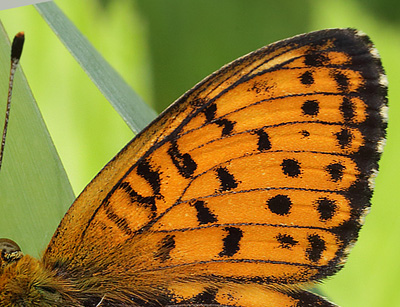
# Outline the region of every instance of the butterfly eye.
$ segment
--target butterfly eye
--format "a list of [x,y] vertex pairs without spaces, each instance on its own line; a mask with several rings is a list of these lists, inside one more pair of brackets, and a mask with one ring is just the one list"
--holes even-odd
[[4,238],[0,238],[0,246],[1,256],[2,266],[6,263],[8,263],[19,260],[23,255],[20,248],[17,243],[9,239]]

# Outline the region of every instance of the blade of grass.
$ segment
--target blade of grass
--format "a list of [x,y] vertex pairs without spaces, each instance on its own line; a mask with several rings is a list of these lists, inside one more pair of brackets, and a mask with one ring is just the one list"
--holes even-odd
[[54,2],[48,2],[35,5],[36,8],[49,25],[92,80],[107,99],[113,106],[131,129],[136,133],[140,131],[148,125],[156,116],[156,112],[147,105],[133,90],[96,50],[63,13]]
[[0,4],[0,10],[4,10],[18,7],[23,6],[30,5],[36,3],[48,1],[51,1],[49,0],[16,0],[12,1],[2,1]]
[[[0,237],[6,237],[16,241],[24,252],[36,256],[40,254],[48,243],[60,220],[74,199],[74,195],[65,172],[26,80],[20,66],[15,77],[9,128],[7,137],[3,164],[0,176]],[[10,43],[2,25],[0,23],[0,58],[4,59],[0,63],[0,117],[2,122],[4,117],[3,113],[5,109],[10,61]],[[23,55],[21,61],[23,64]]]

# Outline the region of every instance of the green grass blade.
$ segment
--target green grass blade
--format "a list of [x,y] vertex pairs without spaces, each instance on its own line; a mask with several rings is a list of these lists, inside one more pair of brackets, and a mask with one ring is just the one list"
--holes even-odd
[[156,117],[156,112],[145,103],[142,100],[111,66],[103,58],[63,13],[54,2],[36,4],[35,7],[74,57],[103,94],[129,126],[136,134],[148,125],[148,123]]
[[[74,195],[65,172],[26,80],[21,68],[19,67],[15,78],[10,120],[3,163],[0,175],[0,237],[5,237],[16,241],[25,253],[38,256],[47,245],[60,220],[74,199]],[[0,25],[0,81],[0,101],[1,127],[3,122],[7,93],[8,78],[10,62],[10,43],[2,25]],[[23,63],[23,54],[21,62]]]

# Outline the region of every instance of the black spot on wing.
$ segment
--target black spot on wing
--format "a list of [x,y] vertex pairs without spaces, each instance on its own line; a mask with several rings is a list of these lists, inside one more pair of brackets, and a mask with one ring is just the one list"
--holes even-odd
[[286,195],[280,194],[277,195],[267,200],[266,204],[269,210],[273,213],[281,216],[286,215],[288,215],[292,206],[292,202],[290,198]]
[[336,137],[340,147],[343,149],[350,146],[351,142],[352,142],[353,136],[351,132],[347,129],[344,128],[339,132],[335,134]]
[[214,122],[220,127],[222,127],[222,136],[228,136],[232,133],[234,126],[235,123],[227,119],[218,119]]
[[291,235],[285,234],[278,234],[276,237],[277,241],[280,243],[280,247],[283,248],[287,249],[291,249],[291,248],[299,243],[299,241],[295,240]]
[[310,136],[310,132],[306,130],[302,130],[301,132],[300,130],[300,134],[301,134],[303,138],[306,138]]
[[213,103],[209,105],[204,109],[204,113],[206,117],[207,122],[211,122],[214,118],[215,119],[217,107],[216,104]]
[[157,210],[155,203],[155,196],[147,196],[145,197],[137,193],[131,186],[128,182],[122,182],[118,188],[122,189],[126,193],[130,196],[131,200],[131,203],[136,203],[145,207],[151,209],[151,211],[155,213]]
[[335,214],[338,207],[335,201],[327,198],[326,197],[322,197],[317,200],[317,210],[319,214],[320,218],[320,220],[324,221],[332,219],[332,218]]
[[339,109],[342,115],[345,122],[347,122],[352,121],[355,115],[355,107],[351,101],[348,97],[343,97],[343,99]]
[[219,191],[223,192],[224,191],[228,191],[233,189],[237,187],[238,185],[238,183],[234,177],[233,174],[229,173],[229,172],[226,168],[222,167],[218,168],[216,170],[217,177],[220,182],[220,187]]
[[216,117],[217,105],[213,103],[209,105],[203,111],[206,117],[206,122],[209,123],[213,121],[217,125],[222,128],[222,136],[227,136],[231,134],[234,128],[235,123],[227,119],[216,119]]
[[318,115],[319,111],[319,102],[316,100],[308,100],[304,102],[301,108],[304,115],[314,116]]
[[144,159],[139,162],[138,162],[136,171],[138,175],[144,178],[150,185],[154,193],[155,194],[159,194],[160,190],[161,184],[160,174],[158,170],[154,170],[146,159]]
[[328,62],[329,60],[324,54],[320,53],[310,53],[305,55],[305,65],[312,67],[317,67],[322,66]]
[[326,168],[326,170],[330,176],[332,181],[337,182],[337,181],[342,180],[344,174],[345,166],[339,163],[331,163],[333,164],[329,164]]
[[227,233],[226,237],[223,240],[223,249],[219,254],[219,256],[223,257],[224,256],[231,257],[237,253],[239,251],[240,247],[240,241],[243,235],[243,233],[241,229],[236,227],[226,227],[225,230]]
[[197,168],[197,165],[190,155],[190,154],[186,153],[182,154],[179,150],[177,143],[172,141],[171,145],[167,151],[173,163],[181,175],[186,178],[190,178],[193,174]]
[[349,90],[349,83],[350,85],[349,79],[346,75],[341,72],[338,71],[333,74],[333,75],[335,82],[336,80],[338,90],[342,92],[348,92]]
[[170,259],[170,253],[175,247],[175,236],[173,235],[166,235],[162,240],[160,244],[158,249],[155,254],[154,257],[162,261],[162,262],[167,260]]
[[216,299],[217,291],[216,289],[206,289],[206,290],[198,294],[194,299],[194,303],[199,304],[215,304],[217,303]]
[[314,79],[313,75],[311,71],[307,71],[300,75],[300,82],[305,85],[308,86],[312,85],[314,83]]
[[271,149],[271,143],[269,137],[269,136],[264,130],[260,129],[253,132],[258,136],[257,146],[259,151],[263,151]]
[[197,200],[192,204],[195,208],[197,212],[197,218],[200,225],[202,225],[217,222],[217,218],[210,210],[206,205],[204,201]]
[[120,216],[115,213],[113,209],[108,200],[106,200],[103,204],[107,218],[113,222],[116,226],[119,229],[129,236],[133,235],[133,232],[125,218]]
[[313,262],[317,262],[321,259],[322,255],[322,254],[326,249],[326,243],[318,234],[308,235],[309,246],[306,250],[306,254],[308,259]]
[[282,170],[285,175],[291,177],[298,177],[301,173],[301,168],[300,164],[297,160],[293,159],[284,159],[282,163],[281,164]]

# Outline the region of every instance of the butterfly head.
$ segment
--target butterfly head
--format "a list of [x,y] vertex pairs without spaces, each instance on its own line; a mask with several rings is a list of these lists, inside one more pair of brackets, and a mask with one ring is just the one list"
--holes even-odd
[[47,269],[43,263],[36,259],[22,253],[18,245],[14,242],[8,239],[0,239],[0,248],[1,252],[0,267],[0,306],[19,306],[80,306],[74,305],[73,292],[71,286],[62,281],[53,271]]

